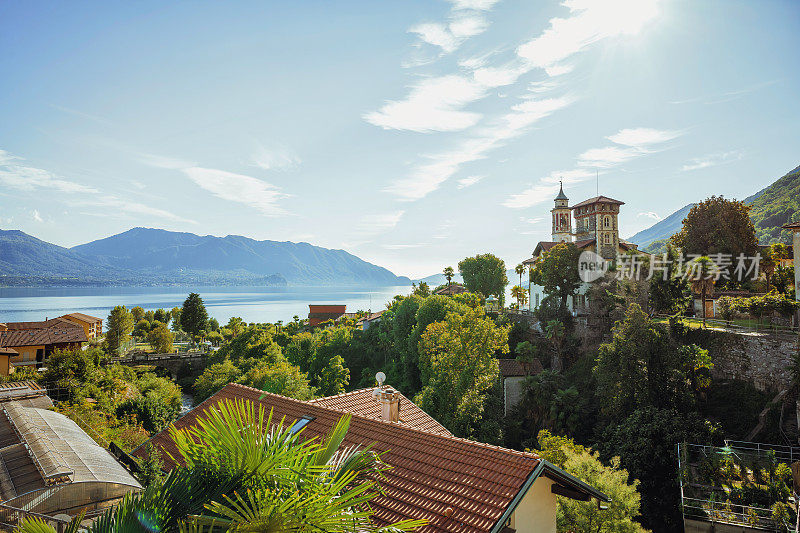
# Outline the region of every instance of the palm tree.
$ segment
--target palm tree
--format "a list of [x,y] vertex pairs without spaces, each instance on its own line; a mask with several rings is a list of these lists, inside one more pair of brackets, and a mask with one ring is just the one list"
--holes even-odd
[[525,273],[526,267],[524,264],[520,263],[515,267],[515,271],[520,277],[520,286],[522,286],[522,275]]
[[446,278],[448,283],[448,287],[450,287],[451,281],[455,274],[454,273],[454,269],[450,266],[449,266],[445,268],[443,272],[445,277]]
[[703,327],[706,328],[706,296],[713,292],[715,281],[711,275],[715,266],[714,262],[708,256],[702,256],[693,260],[690,266],[694,274],[689,281],[693,292],[701,295],[701,304],[703,320]]
[[[369,501],[377,495],[377,481],[388,467],[370,448],[341,447],[349,426],[350,415],[343,416],[325,439],[302,439],[302,429],[294,433],[284,419],[273,424],[272,412],[266,418],[264,406],[241,400],[226,400],[206,412],[207,418],[194,427],[178,430],[171,428],[170,433],[184,466],[177,466],[160,482],[151,483],[141,493],[130,493],[114,508],[107,511],[90,528],[90,533],[142,532],[187,533],[215,533],[242,531],[336,532],[340,533],[410,531],[424,525],[426,521],[401,521],[385,528],[376,528],[370,521]],[[18,533],[56,533],[52,527],[34,520],[25,520],[18,527]]]
[[511,290],[511,294],[517,301],[518,305],[518,309],[522,309],[522,307],[527,301],[527,293],[523,287],[519,286],[514,286]]

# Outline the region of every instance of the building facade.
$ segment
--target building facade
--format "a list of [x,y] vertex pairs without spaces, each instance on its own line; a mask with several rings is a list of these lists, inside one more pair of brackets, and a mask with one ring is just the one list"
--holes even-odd
[[783,226],[784,229],[790,229],[793,233],[793,252],[795,272],[795,293],[796,299],[800,301],[800,222],[793,222]]
[[[35,322],[18,322],[0,323],[0,347],[8,357],[10,366],[7,370],[10,374],[16,366],[32,365],[41,366],[51,354],[57,351],[81,349],[84,343],[88,341],[84,328],[74,323],[58,318]],[[6,367],[0,364],[0,370]]]
[[[573,243],[579,250],[595,252],[607,262],[614,261],[619,255],[638,250],[637,246],[620,238],[619,233],[619,217],[620,209],[624,202],[604,196],[597,196],[583,201],[570,207],[568,198],[565,194],[562,186],[554,201],[555,205],[551,211],[552,217],[551,241],[543,241],[538,243],[531,257],[523,262],[532,270],[535,265],[549,250],[562,243]],[[588,308],[587,293],[590,283],[582,283],[574,297],[569,298],[567,304],[571,312],[577,314]],[[529,282],[529,309],[533,311],[539,308],[546,296],[542,287]]]

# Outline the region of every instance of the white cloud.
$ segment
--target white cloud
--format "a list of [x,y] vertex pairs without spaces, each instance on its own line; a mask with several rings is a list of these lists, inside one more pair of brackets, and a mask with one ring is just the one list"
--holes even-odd
[[100,193],[97,189],[64,179],[51,172],[27,165],[22,158],[15,156],[4,150],[0,150],[0,182],[8,187],[24,191],[33,191],[39,189],[48,189],[63,193],[70,193],[93,194]]
[[578,162],[579,166],[606,168],[628,161],[641,155],[641,151],[631,148],[623,148],[611,146],[607,147],[590,149],[581,154],[578,158]]
[[543,217],[539,217],[531,218],[521,217],[520,220],[525,223],[528,224],[537,224],[541,223],[544,219]]
[[43,222],[43,220],[38,210],[34,209],[32,212],[32,218],[37,222]]
[[517,54],[530,63],[531,67],[554,68],[570,57],[602,39],[615,36],[637,34],[645,24],[655,18],[659,12],[657,0],[565,0],[562,4],[570,10],[570,16],[566,18],[557,17],[550,20],[550,26],[539,36],[518,47]]
[[458,74],[438,77],[424,79],[414,86],[405,100],[389,101],[378,111],[365,114],[365,120],[384,129],[395,129],[421,132],[444,131],[459,131],[474,125],[482,117],[479,113],[463,111],[464,106],[484,96],[486,92],[486,87]]
[[656,221],[658,221],[662,220],[662,217],[657,214],[658,213],[652,212],[641,212],[636,216],[641,217],[645,217],[650,218]]
[[288,148],[282,147],[275,148],[270,150],[260,145],[252,156],[252,163],[257,166],[265,170],[281,170],[293,167],[301,163],[300,158],[292,153]]
[[682,134],[680,131],[660,130],[649,128],[630,128],[621,130],[617,133],[606,138],[617,144],[634,147],[645,147],[649,145],[662,143],[676,138]]
[[482,15],[474,14],[456,16],[448,23],[431,22],[418,24],[410,28],[408,32],[417,34],[422,42],[441,48],[443,53],[451,53],[458,49],[464,41],[473,36],[483,33],[488,27],[488,23]]
[[428,243],[412,243],[410,244],[385,244],[381,246],[385,249],[392,250],[398,250],[420,248],[428,245]]
[[683,165],[682,170],[687,171],[697,170],[740,160],[744,157],[741,151],[729,151],[725,152],[709,154],[705,156],[691,159],[689,163]]
[[543,178],[538,183],[533,185],[527,189],[512,195],[502,204],[507,207],[516,209],[529,207],[547,201],[551,201],[559,191],[559,181],[562,180],[567,184],[581,182],[595,176],[595,173],[582,169],[574,169],[564,171],[554,172]]
[[266,215],[273,216],[282,215],[287,212],[278,205],[278,201],[288,196],[271,184],[247,175],[237,174],[221,170],[197,167],[188,167],[180,170],[200,187],[222,199],[247,205],[259,210]]
[[492,9],[500,0],[450,0],[450,2],[453,6],[453,9],[461,9],[482,10],[484,11]]
[[468,176],[470,177],[463,178],[458,180],[458,188],[461,189],[472,186],[482,180],[486,176]]

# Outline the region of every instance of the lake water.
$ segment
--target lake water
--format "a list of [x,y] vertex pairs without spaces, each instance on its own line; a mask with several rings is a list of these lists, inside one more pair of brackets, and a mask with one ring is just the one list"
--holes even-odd
[[226,287],[111,287],[89,288],[0,288],[0,322],[29,321],[43,320],[72,312],[80,312],[106,319],[111,309],[117,305],[124,305],[129,309],[138,305],[147,310],[160,308],[169,309],[181,305],[189,292],[198,292],[203,299],[210,316],[225,324],[231,316],[239,316],[246,322],[262,322],[291,321],[293,316],[308,317],[308,304],[346,304],[348,312],[371,309],[375,311],[382,309],[397,294],[410,294],[411,286],[360,288],[315,287]]

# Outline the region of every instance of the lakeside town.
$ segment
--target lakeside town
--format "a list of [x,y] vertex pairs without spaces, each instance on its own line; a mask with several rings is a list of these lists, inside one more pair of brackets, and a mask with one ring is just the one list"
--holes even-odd
[[797,140],[800,109],[800,3],[796,0],[436,0],[305,2],[234,0],[223,2],[0,0],[0,533],[800,533],[800,171]]
[[[602,195],[570,206],[562,187],[554,200],[551,241],[539,242],[509,281],[505,262],[488,252],[443,269],[445,284],[431,288],[423,281],[379,310],[348,310],[346,305],[308,304],[308,315],[274,323],[247,323],[235,316],[224,325],[209,317],[200,294],[189,294],[182,306],[167,310],[117,306],[104,319],[76,312],[37,322],[0,323],[0,402],[3,442],[0,451],[0,522],[23,530],[38,519],[57,529],[79,524],[100,530],[138,513],[179,507],[159,520],[201,524],[228,519],[233,524],[306,524],[357,523],[359,529],[390,525],[396,530],[489,531],[498,526],[517,531],[587,530],[596,526],[602,531],[704,531],[724,525],[745,530],[791,530],[797,511],[792,497],[800,431],[800,364],[796,264],[800,247],[800,223],[787,223],[793,244],[758,245],[747,207],[740,202],[713,197],[693,207],[663,253],[648,253],[618,236],[622,202]],[[296,485],[283,469],[301,460],[304,498],[287,500],[280,517],[273,517],[274,483]],[[710,236],[710,250],[729,249],[729,253],[704,254],[693,235],[721,217],[730,223]],[[242,499],[243,488],[257,491],[259,500]],[[204,489],[186,493],[198,481]],[[316,508],[320,493],[327,504]]]

